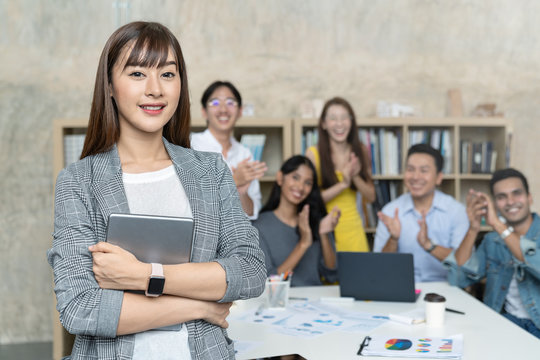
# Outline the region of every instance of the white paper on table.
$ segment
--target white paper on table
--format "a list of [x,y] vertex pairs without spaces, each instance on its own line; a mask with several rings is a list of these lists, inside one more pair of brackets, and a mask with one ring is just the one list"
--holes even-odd
[[307,337],[311,337],[318,336],[338,330],[349,332],[361,331],[365,332],[370,331],[387,321],[389,317],[351,311],[318,302],[313,302],[305,301],[291,304],[283,310],[264,309],[261,311],[250,311],[235,317],[236,319],[253,323],[272,325],[274,331],[292,336]]
[[262,343],[264,342],[256,341],[242,341],[234,340],[234,345],[235,355],[238,356],[247,353],[252,350],[264,344]]
[[425,308],[417,308],[410,311],[397,314],[392,313],[388,315],[390,320],[411,325],[418,324],[425,322]]
[[463,352],[463,335],[461,334],[445,337],[412,337],[409,335],[378,335],[368,337],[368,341],[361,351],[361,355],[370,356],[398,357],[415,358],[457,359],[461,359]]

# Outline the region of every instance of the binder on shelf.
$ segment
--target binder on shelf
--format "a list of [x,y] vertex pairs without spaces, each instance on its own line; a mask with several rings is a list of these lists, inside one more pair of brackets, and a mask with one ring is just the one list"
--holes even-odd
[[261,161],[265,143],[266,135],[262,134],[243,134],[241,137],[240,143],[248,148],[251,152],[253,157],[252,160],[257,161]]
[[471,167],[472,165],[471,172],[474,173],[481,173],[482,171],[482,143],[480,143],[475,142],[472,146],[472,162]]

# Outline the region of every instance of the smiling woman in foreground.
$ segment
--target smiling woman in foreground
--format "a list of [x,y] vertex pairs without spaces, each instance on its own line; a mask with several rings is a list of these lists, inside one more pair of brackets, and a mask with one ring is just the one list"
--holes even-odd
[[[76,337],[71,359],[215,359],[234,358],[233,344],[225,331],[231,301],[258,296],[263,291],[266,274],[263,254],[258,245],[257,232],[243,212],[231,173],[219,154],[201,153],[189,149],[189,129],[190,123],[188,85],[183,55],[178,41],[166,27],[156,23],[134,22],[121,27],[108,40],[100,58],[87,134],[81,160],[62,170],[57,179],[55,198],[55,219],[53,247],[48,251],[48,260],[54,271],[57,306],[63,326]],[[194,218],[194,240],[191,262],[177,265],[143,264],[126,250],[105,242],[108,217],[111,213],[133,213]],[[149,278],[162,273],[165,279],[162,293],[149,290]],[[147,296],[124,290],[147,290]]]

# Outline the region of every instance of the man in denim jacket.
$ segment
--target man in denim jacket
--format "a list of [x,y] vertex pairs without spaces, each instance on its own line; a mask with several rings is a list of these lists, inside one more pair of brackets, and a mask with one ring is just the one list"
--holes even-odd
[[[471,190],[467,197],[467,212],[470,223],[470,227],[461,245],[445,259],[444,263],[449,269],[448,279],[451,284],[464,287],[486,278],[484,300],[486,304],[535,336],[540,338],[540,219],[536,213],[531,213],[530,207],[532,200],[527,181],[522,172],[509,168],[494,172],[490,184],[490,188],[494,201],[485,193]],[[478,234],[482,216],[495,231],[486,234],[478,248],[474,250],[474,244]]]

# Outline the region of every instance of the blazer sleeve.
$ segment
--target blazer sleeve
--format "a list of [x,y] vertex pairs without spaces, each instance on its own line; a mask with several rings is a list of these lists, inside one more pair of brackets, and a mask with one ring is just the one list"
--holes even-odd
[[115,337],[123,298],[123,291],[101,289],[95,279],[92,269],[92,257],[87,247],[96,243],[98,238],[92,218],[96,215],[92,209],[89,193],[73,175],[71,171],[63,170],[58,176],[55,193],[55,210],[53,240],[52,248],[47,251],[48,262],[53,268],[55,286],[54,290],[57,298],[57,309],[60,314],[60,320],[65,329],[72,334],[108,337]]
[[251,223],[242,208],[237,190],[233,180],[231,172],[221,157],[216,157],[215,170],[219,188],[219,238],[217,250],[218,256],[216,260],[224,269],[226,273],[227,290],[220,302],[228,302],[240,299],[245,299],[259,296],[263,292],[266,278],[266,271],[263,252],[259,246],[258,233],[255,227]]

